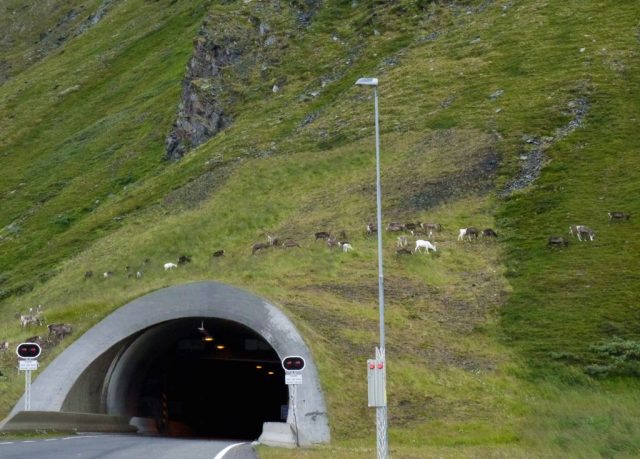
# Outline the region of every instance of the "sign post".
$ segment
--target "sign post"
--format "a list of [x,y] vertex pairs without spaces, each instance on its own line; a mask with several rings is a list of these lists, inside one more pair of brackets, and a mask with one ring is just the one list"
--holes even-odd
[[302,373],[301,373],[305,366],[305,361],[303,357],[299,356],[287,356],[282,361],[282,366],[285,371],[285,382],[289,387],[289,405],[294,422],[296,437],[296,446],[300,447],[298,434],[296,410],[296,394],[298,385],[302,384]]
[[24,411],[30,411],[31,407],[31,372],[38,369],[38,363],[37,358],[41,353],[41,347],[36,343],[20,343],[16,349],[16,353],[20,359],[19,362],[19,371],[25,371],[25,393],[24,398],[25,402],[24,407]]

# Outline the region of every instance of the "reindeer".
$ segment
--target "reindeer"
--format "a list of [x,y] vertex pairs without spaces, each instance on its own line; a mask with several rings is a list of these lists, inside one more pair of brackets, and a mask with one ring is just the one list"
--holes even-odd
[[587,238],[592,242],[595,238],[595,231],[592,229],[584,225],[571,225],[569,231],[570,234],[577,237],[581,242]]
[[547,246],[551,248],[554,247],[565,247],[569,245],[569,241],[567,241],[564,237],[558,236],[550,236],[548,239]]
[[369,222],[366,226],[366,231],[368,236],[370,236],[377,232],[377,228],[373,223]]
[[494,230],[490,228],[487,228],[482,231],[482,236],[485,238],[497,238],[497,234]]
[[73,329],[71,325],[59,323],[60,324],[52,324],[48,325],[49,333],[48,340],[51,340],[52,334],[54,339],[62,339],[66,336],[72,333]]
[[256,255],[255,254],[257,251],[265,249],[272,246],[268,243],[254,243],[252,247],[252,255]]
[[189,255],[181,255],[178,260],[178,265],[184,265],[191,262],[191,258],[193,258]]
[[324,231],[320,231],[315,233],[315,240],[321,239],[326,240],[330,238],[330,233]]
[[416,242],[416,246],[414,252],[415,253],[417,253],[421,248],[425,248],[425,253],[428,254],[429,250],[433,250],[435,252],[437,251],[436,246],[429,241],[425,240],[418,239]]
[[624,212],[618,211],[610,211],[612,212],[607,212],[610,221],[616,221],[629,220],[631,216],[630,214]]
[[300,248],[300,246],[295,240],[291,239],[285,239],[281,244],[282,247],[287,248],[296,247]]
[[338,240],[334,237],[329,237],[326,241],[328,247],[331,248],[338,246],[339,244]]

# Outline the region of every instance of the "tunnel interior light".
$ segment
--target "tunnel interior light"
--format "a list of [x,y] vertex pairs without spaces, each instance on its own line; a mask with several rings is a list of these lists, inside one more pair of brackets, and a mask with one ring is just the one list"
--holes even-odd
[[216,349],[221,350],[225,349],[227,347],[224,345],[218,345],[217,344]]
[[212,336],[205,336],[203,339],[203,341],[207,342],[211,342],[215,340],[214,339]]
[[256,365],[255,369],[256,368],[257,369],[261,369],[264,367],[261,365]]
[[270,371],[269,370],[268,375],[273,375],[276,373],[274,371]]

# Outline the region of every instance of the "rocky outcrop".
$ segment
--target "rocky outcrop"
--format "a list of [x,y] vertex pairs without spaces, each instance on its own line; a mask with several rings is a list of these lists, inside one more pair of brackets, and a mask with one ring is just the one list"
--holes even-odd
[[[232,122],[234,104],[241,100],[242,95],[236,88],[249,84],[251,75],[257,73],[263,75],[277,65],[288,40],[297,29],[308,27],[321,2],[317,0],[292,1],[289,5],[276,1],[245,4],[245,14],[217,14],[206,19],[195,41],[193,54],[186,68],[186,73],[182,85],[182,95],[175,121],[165,143],[165,158],[172,161],[179,160],[190,150],[210,139]],[[273,92],[278,93],[286,82],[281,76],[274,80]],[[290,30],[283,30],[286,23]]]
[[231,122],[231,117],[225,102],[225,95],[230,89],[225,87],[221,76],[222,68],[235,65],[246,50],[243,45],[229,36],[218,44],[204,28],[196,40],[194,53],[187,67],[186,76],[184,80],[181,101],[178,111],[177,118],[169,135],[166,140],[166,158],[170,160],[180,159],[188,150],[199,145],[216,134]]

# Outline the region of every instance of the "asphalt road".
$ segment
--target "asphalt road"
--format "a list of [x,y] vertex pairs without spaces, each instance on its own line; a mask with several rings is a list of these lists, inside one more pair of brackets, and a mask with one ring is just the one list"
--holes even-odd
[[5,441],[0,442],[0,458],[7,459],[131,459],[257,459],[250,442],[240,443],[236,441],[190,439],[111,434],[97,435],[86,434],[66,437],[31,440]]

